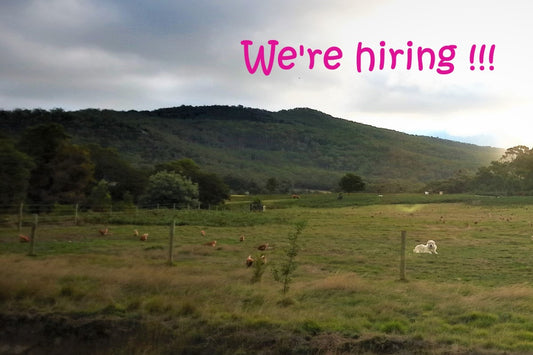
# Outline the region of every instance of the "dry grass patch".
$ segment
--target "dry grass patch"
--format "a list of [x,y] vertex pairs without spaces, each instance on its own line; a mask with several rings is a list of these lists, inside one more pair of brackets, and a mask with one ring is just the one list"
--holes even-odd
[[374,288],[369,281],[361,278],[355,273],[339,273],[311,282],[306,288],[310,290],[325,291],[335,290],[351,292],[371,292]]

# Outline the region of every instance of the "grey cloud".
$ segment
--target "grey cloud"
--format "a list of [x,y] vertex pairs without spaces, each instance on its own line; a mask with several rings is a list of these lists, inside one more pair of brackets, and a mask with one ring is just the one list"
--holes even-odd
[[[311,44],[324,43],[323,33],[335,36],[337,23],[353,21],[376,6],[359,1],[341,0],[256,1],[242,0],[215,1],[211,0],[179,1],[111,0],[39,0],[25,1],[5,0],[0,2],[0,108],[29,107],[37,103],[44,108],[61,106],[74,108],[95,107],[125,109],[155,108],[159,105],[226,103],[236,104],[241,103],[261,107],[275,104],[289,108],[292,103],[286,98],[302,93],[327,91],[331,87],[338,93],[345,84],[346,97],[361,111],[404,112],[427,110],[449,110],[453,107],[471,107],[479,104],[485,99],[478,94],[456,90],[428,92],[417,86],[391,85],[380,81],[377,74],[369,80],[355,79],[352,73],[346,75],[350,79],[344,80],[337,74],[302,69],[273,73],[270,77],[252,76],[245,71],[240,41],[247,38],[261,43],[280,35],[286,41],[301,40]],[[354,80],[356,85],[345,83]]]
[[352,109],[356,109],[363,112],[408,113],[448,113],[456,111],[475,109],[483,107],[486,108],[488,104],[493,105],[498,105],[500,100],[489,93],[485,93],[479,87],[476,92],[457,85],[439,85],[436,89],[422,84],[389,84],[384,76],[375,73],[371,78],[367,77],[362,83],[361,91],[365,95],[358,96],[353,103]]

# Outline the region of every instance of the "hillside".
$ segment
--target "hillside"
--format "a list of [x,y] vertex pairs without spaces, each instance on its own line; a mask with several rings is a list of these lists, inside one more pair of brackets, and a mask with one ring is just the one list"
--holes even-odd
[[244,107],[212,106],[195,107],[183,106],[150,111],[120,111],[91,109],[76,111],[17,110],[0,112],[0,129],[8,135],[16,137],[27,127],[40,123],[55,122],[62,124],[77,144],[97,143],[105,147],[114,147],[128,160],[138,166],[151,166],[155,163],[184,158],[191,158],[206,170],[219,174],[262,184],[270,177],[286,182],[297,188],[328,189],[335,187],[340,177],[347,172],[354,172],[373,185],[388,184],[416,186],[432,180],[448,178],[458,170],[474,170],[500,157],[504,150],[422,136],[415,136],[340,119],[315,110],[300,108],[275,112]]

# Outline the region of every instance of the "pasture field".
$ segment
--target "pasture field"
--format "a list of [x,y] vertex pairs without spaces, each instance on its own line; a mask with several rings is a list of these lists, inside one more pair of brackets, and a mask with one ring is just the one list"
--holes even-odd
[[[361,354],[389,353],[404,354],[533,354],[533,199],[525,197],[499,198],[456,195],[442,196],[349,194],[339,201],[334,194],[303,194],[298,201],[286,196],[261,196],[266,212],[250,212],[246,208],[252,197],[240,196],[233,198],[224,210],[165,210],[128,212],[109,214],[82,213],[76,226],[69,215],[40,215],[33,256],[28,256],[28,244],[19,241],[15,216],[3,216],[0,234],[0,353],[73,353],[126,354],[199,353],[236,354],[242,353]],[[272,272],[286,261],[290,235],[301,220],[307,225],[297,240],[299,247],[288,293],[281,293],[283,285],[275,280]],[[255,268],[244,265],[248,254],[257,259],[262,253],[267,257],[266,269],[259,282],[251,282]],[[400,281],[400,231],[407,231],[406,281]],[[437,241],[438,254],[413,254],[413,247],[430,239]],[[168,263],[170,223],[176,221],[172,265]],[[31,215],[26,215],[21,232],[29,235]],[[144,243],[132,234],[134,229],[150,235]],[[102,236],[97,231],[108,226],[110,234]],[[257,246],[268,242],[270,249],[259,251]],[[216,239],[216,247],[203,244]]]

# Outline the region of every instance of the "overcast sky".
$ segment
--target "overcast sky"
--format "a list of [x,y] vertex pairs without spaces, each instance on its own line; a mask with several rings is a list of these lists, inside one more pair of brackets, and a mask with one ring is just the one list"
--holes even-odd
[[[512,0],[499,2],[456,0],[433,2],[425,0],[390,1],[337,0],[265,1],[241,0],[148,1],[142,0],[1,0],[0,8],[0,108],[9,110],[17,108],[63,108],[67,110],[94,108],[125,110],[140,110],[185,105],[241,105],[276,111],[298,107],[310,107],[338,117],[413,134],[428,135],[505,148],[520,144],[533,146],[530,121],[533,113],[532,66],[533,2]],[[254,65],[259,46],[266,46],[265,55],[270,53],[269,40],[277,40],[276,55],[282,47],[292,46],[298,52],[291,70],[280,69],[276,60],[269,76],[260,69],[251,75],[245,63],[243,40],[251,40],[250,60]],[[439,74],[439,49],[455,45],[452,73]],[[419,70],[417,54],[418,47],[434,49],[436,60],[433,70],[426,61],[423,70]],[[361,52],[362,72],[356,70],[357,46],[359,42],[376,53],[375,69],[369,71],[369,52]],[[329,61],[330,66],[339,63],[337,70],[324,68],[323,54],[330,46],[342,49],[342,58]],[[398,55],[395,69],[391,69],[390,49],[403,51],[405,55]],[[313,69],[309,69],[308,48],[322,50],[316,55]],[[385,55],[384,68],[379,70],[379,51],[383,46]],[[413,51],[411,69],[406,68],[408,48]],[[480,54],[483,43],[487,48],[480,64]],[[474,43],[476,47],[472,64],[470,54]],[[488,52],[493,44],[495,49],[491,59]],[[300,46],[304,48],[304,56],[299,56]]]

